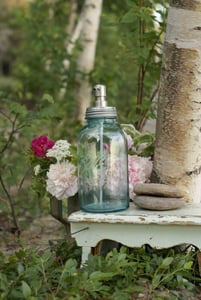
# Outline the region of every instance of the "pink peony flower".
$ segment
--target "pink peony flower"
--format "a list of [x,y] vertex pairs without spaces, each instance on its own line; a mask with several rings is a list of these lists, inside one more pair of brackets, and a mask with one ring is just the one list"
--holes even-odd
[[135,185],[139,183],[143,183],[147,181],[151,174],[153,165],[151,160],[149,159],[151,158],[144,157],[140,157],[136,155],[128,155],[128,163],[129,183],[129,194],[131,199],[133,199],[134,195],[133,189]]
[[47,171],[46,189],[50,194],[54,196],[59,200],[66,199],[76,194],[78,190],[78,186],[77,177],[75,174],[76,170],[76,167],[72,164],[70,162],[66,161],[66,162],[57,163],[55,164],[51,164],[48,173]]
[[35,138],[34,138],[31,143],[31,147],[34,152],[34,155],[40,157],[44,157],[48,149],[50,149],[54,146],[55,142],[51,140],[49,140],[47,136],[40,136]]

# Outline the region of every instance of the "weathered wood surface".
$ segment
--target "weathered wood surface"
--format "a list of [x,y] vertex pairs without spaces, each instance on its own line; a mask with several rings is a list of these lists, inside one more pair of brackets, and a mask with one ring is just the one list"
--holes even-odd
[[134,197],[133,201],[138,207],[150,210],[170,210],[180,208],[184,206],[185,204],[185,202],[180,198],[172,198],[153,196],[139,195]]
[[201,237],[200,233],[201,227],[201,204],[189,204],[185,203],[184,207],[169,211],[160,211],[144,210],[137,207],[133,204],[131,204],[128,210],[114,213],[90,213],[79,211],[72,213],[69,217],[69,221],[71,224],[71,235],[75,238],[78,245],[82,247],[82,265],[86,260],[91,251],[92,247],[96,247],[99,242],[103,240],[112,240],[129,247],[140,247],[143,245],[148,244],[154,248],[166,248],[186,243],[194,245],[201,249]]
[[[141,209],[135,205],[131,203],[129,208],[123,211],[112,213],[91,213],[80,211],[74,212],[68,217],[68,221],[74,223],[80,223],[85,222],[89,224],[92,223],[101,223],[124,224],[140,224],[138,225],[146,224],[169,225],[169,224],[188,225],[197,225],[201,226],[201,204],[189,204],[185,202],[185,205],[179,209],[168,211],[156,211]],[[85,228],[82,229],[85,230]]]
[[151,183],[146,183],[144,184],[137,184],[134,188],[134,193],[138,195],[151,195],[167,197],[180,198],[181,198],[184,196],[181,190],[176,187],[172,185],[163,184]]

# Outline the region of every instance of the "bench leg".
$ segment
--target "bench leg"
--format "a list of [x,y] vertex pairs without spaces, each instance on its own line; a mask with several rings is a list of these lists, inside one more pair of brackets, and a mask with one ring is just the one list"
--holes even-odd
[[82,256],[81,265],[82,265],[87,261],[88,257],[88,256],[91,252],[91,247],[86,246],[82,246]]

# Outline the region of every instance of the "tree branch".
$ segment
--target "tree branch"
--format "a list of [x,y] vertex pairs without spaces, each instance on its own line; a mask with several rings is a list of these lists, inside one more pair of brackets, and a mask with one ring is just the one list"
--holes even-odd
[[12,126],[11,125],[11,130],[9,135],[7,141],[4,146],[0,152],[0,154],[3,154],[11,143],[12,141],[12,139],[14,135],[17,131],[19,129],[15,128],[15,127],[18,115],[17,113],[14,118],[14,120],[12,120],[7,116],[5,115],[9,121],[10,121]]
[[19,237],[20,234],[20,230],[17,219],[14,207],[14,202],[9,193],[4,183],[4,181],[1,174],[3,173],[1,171],[0,173],[0,182],[2,186],[4,192],[9,202],[9,203],[11,210],[12,217],[14,226],[18,234]]

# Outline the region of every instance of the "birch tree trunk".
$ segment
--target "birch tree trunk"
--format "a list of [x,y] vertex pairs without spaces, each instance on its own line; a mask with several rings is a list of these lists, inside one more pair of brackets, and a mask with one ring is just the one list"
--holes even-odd
[[197,203],[201,202],[201,0],[185,0],[181,1],[175,0],[171,0],[168,16],[166,33],[164,45],[159,97],[158,110],[158,116],[156,128],[156,145],[154,159],[154,171],[159,181],[175,185],[184,191],[185,195],[185,200]]
[[83,27],[82,27],[80,43],[81,49],[77,59],[77,71],[78,73],[76,79],[76,84],[75,97],[77,105],[77,113],[76,117],[81,123],[83,122],[86,109],[90,104],[91,93],[91,89],[89,79],[90,73],[92,72],[94,65],[97,40],[100,18],[102,7],[102,0],[86,0],[84,6],[84,10],[85,10]]
[[[65,45],[67,57],[71,56],[74,49],[76,43],[80,36],[84,20],[84,12],[81,12],[81,13],[76,24],[77,12],[77,1],[75,0],[71,0],[70,3],[70,10],[69,21],[68,25],[66,29],[67,36],[67,40],[65,41]],[[61,99],[65,95],[68,83],[68,76],[64,71],[68,71],[70,66],[70,62],[68,58],[65,58],[63,62],[63,70],[64,74],[61,79],[63,81],[63,85],[60,91],[60,95]]]

